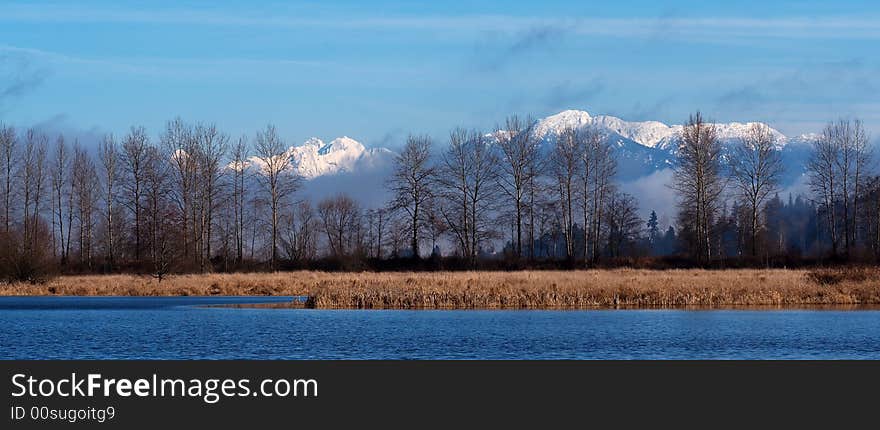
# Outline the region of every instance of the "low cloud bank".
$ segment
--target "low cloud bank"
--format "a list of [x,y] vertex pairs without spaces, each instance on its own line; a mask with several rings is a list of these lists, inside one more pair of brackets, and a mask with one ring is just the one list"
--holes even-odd
[[621,183],[619,188],[624,192],[632,195],[639,201],[639,211],[640,215],[643,219],[647,219],[653,209],[660,218],[667,217],[671,219],[674,218],[675,212],[676,198],[674,190],[671,188],[673,175],[672,169],[666,168],[652,173],[648,175],[634,180]]

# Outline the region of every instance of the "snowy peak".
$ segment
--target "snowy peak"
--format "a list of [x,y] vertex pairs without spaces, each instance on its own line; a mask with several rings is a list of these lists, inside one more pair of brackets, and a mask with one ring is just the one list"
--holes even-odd
[[676,129],[661,122],[655,121],[631,122],[612,116],[605,115],[591,116],[587,111],[567,110],[540,120],[535,124],[533,132],[537,138],[544,140],[552,140],[568,127],[579,129],[589,127],[595,127],[599,130],[604,132],[611,138],[617,137],[627,139],[646,147],[652,148],[656,147],[662,142],[671,138],[674,134]]
[[592,124],[592,118],[588,112],[576,110],[567,110],[545,118],[537,122],[533,131],[536,136],[543,138],[548,135],[559,135],[562,131],[568,127],[580,128]]
[[353,171],[357,163],[364,158],[372,156],[373,151],[367,151],[363,144],[346,136],[335,139],[325,144],[321,139],[313,137],[307,140],[303,145],[291,147],[290,151],[292,163],[296,168],[298,174],[308,180],[320,176]]
[[[606,115],[591,115],[585,111],[567,110],[537,121],[532,128],[535,137],[548,148],[553,144],[560,133],[567,128],[583,129],[592,128],[602,133],[614,148],[619,161],[617,175],[621,180],[629,180],[639,178],[674,165],[679,136],[683,130],[684,125],[670,125],[657,121],[627,121],[617,117]],[[789,138],[771,127],[770,131],[775,138],[777,147],[782,150],[786,164],[792,166],[792,177],[797,177],[802,170],[805,148],[816,139],[816,135],[803,135]],[[756,122],[732,122],[728,123],[714,123],[719,140],[724,150],[729,150],[731,145],[747,135]]]
[[[343,137],[337,138],[326,144],[321,146],[317,152],[321,155],[329,155],[335,153],[339,154],[343,153],[350,154],[362,154],[365,150],[364,146],[359,142],[346,136]],[[320,143],[320,139],[312,138],[308,141],[316,140]]]
[[302,146],[314,146],[320,148],[325,146],[325,143],[319,138],[315,137],[311,137],[305,141]]
[[661,122],[655,121],[633,122],[628,122],[616,117],[603,115],[595,117],[593,123],[601,129],[606,129],[626,138],[648,147],[656,147],[658,143],[674,134],[675,129]]
[[821,135],[816,133],[807,133],[792,137],[786,139],[786,144],[790,144],[809,145],[815,142],[820,139]]
[[[773,135],[778,147],[782,147],[790,141],[784,134],[764,123],[756,122],[748,122],[744,123],[736,122],[728,123],[712,123],[715,128],[718,140],[724,145],[733,143],[738,141],[747,135],[752,127],[756,125],[761,125],[768,126],[771,134]],[[683,125],[675,125],[670,127],[672,133],[667,137],[660,140],[654,147],[672,152],[676,146],[676,141],[683,129]]]
[[[277,162],[286,164],[288,170],[308,180],[323,176],[332,175],[359,170],[370,170],[384,166],[394,158],[396,154],[388,149],[382,148],[366,149],[363,144],[354,139],[344,136],[326,143],[318,137],[309,138],[300,146],[292,146],[280,156]],[[247,162],[241,164],[231,163],[226,167],[233,170],[239,170],[252,166],[259,172],[263,172],[267,169],[264,160],[252,155]]]
[[[591,116],[587,111],[567,110],[538,121],[535,126],[534,133],[539,139],[553,138],[568,127],[576,128],[595,127],[612,138],[623,138],[639,144],[645,147],[671,150],[677,137],[683,129],[683,125],[670,125],[657,121],[626,121],[617,117],[605,115]],[[729,123],[714,123],[719,137],[722,142],[727,142],[743,137],[753,125],[758,123],[752,122],[743,123],[735,122]],[[788,140],[783,134],[776,130],[771,128],[771,133],[775,136],[778,143],[783,146]]]
[[723,141],[726,140],[738,139],[746,135],[753,126],[760,125],[768,126],[772,135],[775,137],[776,141],[781,143],[787,140],[785,135],[766,124],[758,122],[748,122],[746,123],[732,122],[730,123],[717,123],[715,124],[719,139]]

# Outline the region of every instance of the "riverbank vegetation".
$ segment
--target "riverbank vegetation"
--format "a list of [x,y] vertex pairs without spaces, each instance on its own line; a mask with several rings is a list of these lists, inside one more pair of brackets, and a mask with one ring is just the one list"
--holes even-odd
[[880,270],[873,268],[849,268],[845,269],[824,269],[654,270],[632,269],[553,271],[374,272],[323,272],[307,271],[240,274],[176,275],[160,283],[150,276],[120,275],[95,275],[61,276],[39,285],[20,283],[0,285],[0,295],[154,296],[279,295],[306,297],[303,303],[290,303],[292,307],[363,309],[576,309],[630,307],[684,307],[850,305],[880,305]]

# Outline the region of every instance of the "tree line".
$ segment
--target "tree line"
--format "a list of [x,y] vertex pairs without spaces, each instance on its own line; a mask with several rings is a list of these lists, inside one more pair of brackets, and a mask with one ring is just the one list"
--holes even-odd
[[489,133],[455,128],[442,143],[424,135],[410,135],[396,158],[386,185],[392,200],[377,207],[365,207],[344,192],[314,202],[299,196],[303,181],[298,175],[288,146],[272,124],[250,136],[234,138],[210,124],[170,120],[155,140],[141,127],[132,127],[124,136],[105,135],[97,148],[88,149],[73,140],[0,124],[0,245],[0,274],[4,279],[37,281],[51,272],[147,272],[161,280],[168,273],[327,267],[383,268],[383,262],[443,262],[460,267],[478,267],[494,260],[512,267],[553,266],[582,267],[666,259],[674,264],[711,265],[726,261],[753,264],[810,259],[861,261],[880,259],[880,181],[863,124],[855,119],[829,123],[815,142],[806,168],[810,193],[782,199],[779,195],[783,167],[778,143],[768,125],[754,124],[732,147],[724,148],[715,126],[698,113],[691,116],[679,135],[672,187],[677,197],[677,218],[664,229],[655,212],[642,220],[636,198],[622,191],[615,178],[618,160],[613,141],[596,127],[565,128],[545,143],[536,136],[534,119],[511,116]]

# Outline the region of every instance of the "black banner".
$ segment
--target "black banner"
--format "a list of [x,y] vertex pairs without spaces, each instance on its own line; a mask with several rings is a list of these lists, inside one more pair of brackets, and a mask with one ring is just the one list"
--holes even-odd
[[181,428],[251,428],[269,423],[287,428],[302,427],[337,428],[343,425],[419,428],[423,423],[464,429],[480,423],[495,426],[508,425],[552,428],[571,423],[587,426],[603,423],[658,425],[676,425],[688,422],[714,427],[718,423],[766,424],[827,423],[838,429],[842,423],[870,420],[878,402],[872,393],[880,379],[880,362],[697,362],[487,361],[3,361],[3,389],[7,403],[3,428]]

